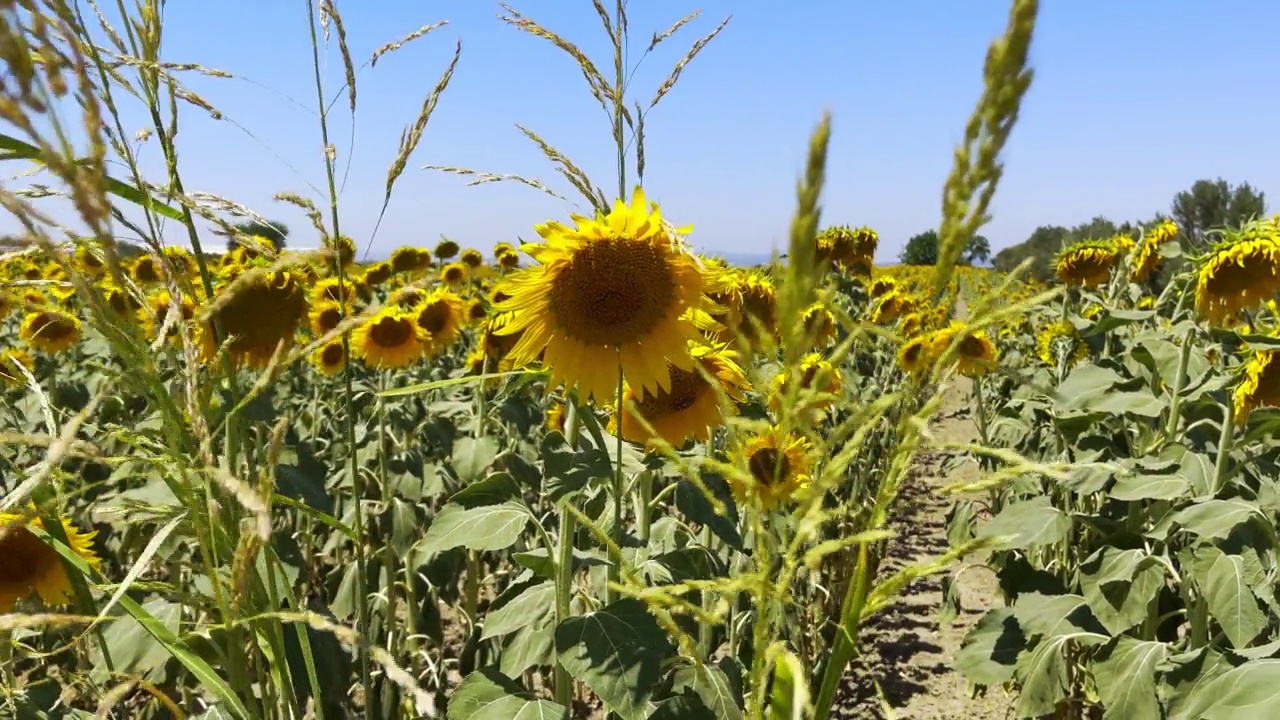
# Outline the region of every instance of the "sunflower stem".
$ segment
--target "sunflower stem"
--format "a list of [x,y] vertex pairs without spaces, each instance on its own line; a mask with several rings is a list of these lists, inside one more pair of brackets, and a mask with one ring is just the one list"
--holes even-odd
[[1229,456],[1232,449],[1235,425],[1235,410],[1230,402],[1223,408],[1224,416],[1217,450],[1217,454],[1210,492],[1210,496],[1216,497],[1226,482]]
[[[573,543],[575,531],[575,516],[563,507],[560,514],[560,526],[558,552],[556,563],[556,618],[557,627],[571,616],[572,583],[574,575],[573,564]],[[555,691],[554,696],[556,702],[566,708],[571,708],[572,698],[572,677],[568,670],[558,663],[554,670]],[[571,449],[576,450],[579,426],[578,419],[578,404],[575,398],[568,398],[564,427],[566,441]],[[565,498],[564,503],[570,503],[571,499]]]
[[[1181,396],[1190,359],[1195,329],[1193,326],[1184,334],[1177,371],[1173,386],[1168,420],[1164,432],[1162,446],[1171,441],[1179,425],[1181,400]],[[1158,450],[1158,446],[1152,450]]]
[[[618,430],[615,447],[616,452],[613,482],[613,521],[611,530],[612,540],[618,548],[623,547],[625,532],[623,524],[623,508],[625,496],[625,482],[622,457],[623,445],[621,414],[625,412],[623,404],[624,378],[620,357],[619,356],[618,373],[615,402],[616,411],[619,415]],[[618,600],[618,592],[614,585],[620,580],[620,566],[616,563],[609,565],[608,576],[608,585],[606,589],[606,603],[612,603]],[[637,507],[637,515],[647,515],[648,507]]]

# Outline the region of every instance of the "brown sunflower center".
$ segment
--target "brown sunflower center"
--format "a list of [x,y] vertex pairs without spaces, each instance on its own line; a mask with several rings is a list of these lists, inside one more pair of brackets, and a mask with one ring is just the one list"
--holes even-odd
[[38,574],[41,568],[48,565],[51,549],[26,527],[15,524],[0,528],[0,586],[30,583]]
[[461,261],[468,266],[472,268],[476,268],[482,265],[484,261],[483,255],[482,255],[477,251],[468,251],[463,253],[461,257]]
[[344,351],[341,343],[330,343],[324,347],[321,353],[321,360],[324,365],[330,367],[340,365],[344,359]]
[[1241,294],[1252,290],[1280,284],[1280,272],[1275,265],[1276,256],[1280,256],[1280,251],[1260,244],[1255,247],[1247,247],[1233,257],[1225,254],[1221,259],[1215,258],[1205,285],[1206,290],[1211,296],[1218,297]]
[[32,322],[32,328],[37,337],[51,341],[57,341],[72,336],[76,330],[74,323],[68,318],[59,313],[49,312],[42,312]]
[[317,323],[318,327],[322,333],[326,333],[337,327],[341,321],[342,317],[341,308],[331,306],[323,309],[317,314]]
[[550,289],[550,308],[561,328],[570,338],[586,345],[612,347],[635,342],[649,334],[656,326],[670,315],[676,298],[676,284],[666,251],[652,244],[615,239],[607,239],[589,243],[574,253],[571,261],[557,275]]
[[420,311],[417,318],[418,326],[436,336],[448,328],[451,316],[450,309],[447,303],[443,301],[437,301],[424,306]]
[[444,281],[447,283],[453,284],[461,282],[464,278],[464,272],[462,268],[457,266],[450,266],[445,269],[443,276]]
[[484,319],[487,315],[487,309],[483,303],[478,301],[470,304],[468,308],[468,315],[470,320],[477,321]]
[[958,347],[958,352],[962,357],[982,359],[986,357],[986,345],[980,338],[971,335],[963,338]]
[[903,358],[905,362],[912,364],[916,363],[919,359],[923,350],[923,345],[919,343],[913,343],[906,346],[903,350]]
[[665,392],[660,391],[655,394],[645,393],[644,398],[637,404],[642,415],[647,418],[684,411],[692,407],[707,389],[707,384],[701,374],[695,371],[688,371],[669,365],[671,382],[669,391]]
[[409,319],[396,317],[382,317],[372,324],[369,331],[369,336],[373,343],[383,348],[394,348],[403,346],[409,341],[413,333],[412,324]]
[[785,480],[788,476],[790,469],[789,461],[786,455],[771,447],[765,447],[754,452],[749,459],[748,467],[756,482],[768,486],[773,485],[776,480]]

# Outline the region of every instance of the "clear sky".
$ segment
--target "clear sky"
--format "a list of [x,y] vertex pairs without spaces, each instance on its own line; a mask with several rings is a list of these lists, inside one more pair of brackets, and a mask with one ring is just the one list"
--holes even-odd
[[[966,119],[978,97],[984,51],[1006,23],[1006,1],[646,0],[630,4],[633,63],[654,33],[694,8],[704,14],[644,60],[633,81],[633,96],[645,102],[693,41],[731,14],[729,26],[687,69],[679,84],[647,118],[647,192],[676,224],[692,224],[694,244],[711,251],[765,252],[784,243],[807,138],[825,108],[835,117],[823,224],[871,225],[881,233],[880,261],[893,261],[908,236],[937,225],[942,187]],[[1280,50],[1264,31],[1280,24],[1280,3],[1269,0],[1044,0],[1032,50],[1036,76],[1006,154],[1006,172],[986,234],[996,249],[1022,240],[1039,224],[1076,224],[1100,213],[1122,221],[1167,211],[1173,195],[1201,177],[1221,177],[1280,194],[1280,97],[1275,92]],[[382,201],[386,171],[401,135],[461,41],[458,69],[397,188],[372,248],[378,256],[401,244],[433,245],[442,234],[486,250],[498,241],[534,237],[534,223],[567,216],[574,206],[517,184],[469,187],[458,177],[421,169],[424,164],[456,165],[541,178],[582,208],[582,202],[514,125],[520,122],[566,153],[609,193],[616,188],[609,120],[589,96],[574,62],[557,49],[498,20],[499,4],[485,0],[347,0],[339,4],[357,65],[377,47],[437,19],[450,24],[359,72],[354,134],[343,96],[335,104],[333,137],[344,174],[341,208],[343,232],[367,244]],[[192,88],[227,115],[221,122],[184,106],[178,143],[187,189],[222,193],[292,227],[295,246],[313,245],[314,234],[300,212],[270,199],[279,190],[321,198],[324,179],[304,0],[220,0],[168,3],[164,59],[220,68],[237,79],[186,78]],[[611,65],[610,49],[590,0],[512,0],[523,13],[575,42],[604,68]],[[338,95],[343,73],[335,41],[325,54],[327,92]],[[159,150],[153,140],[144,151],[157,174]]]

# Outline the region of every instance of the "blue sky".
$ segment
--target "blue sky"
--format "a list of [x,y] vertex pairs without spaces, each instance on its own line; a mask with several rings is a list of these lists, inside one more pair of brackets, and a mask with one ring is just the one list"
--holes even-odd
[[[645,102],[693,41],[731,14],[729,26],[688,68],[679,84],[648,117],[646,191],[675,223],[693,225],[692,242],[711,251],[765,252],[784,243],[808,135],[825,108],[835,117],[823,224],[871,225],[882,234],[880,261],[892,261],[909,235],[937,226],[942,186],[967,117],[978,96],[983,52],[1007,21],[1005,2],[704,0],[700,2],[632,2],[633,62],[652,34],[693,8],[704,14],[647,57],[633,78],[633,96]],[[1276,127],[1280,98],[1272,91],[1280,48],[1255,32],[1280,22],[1280,3],[1257,0],[1052,0],[1044,1],[1032,51],[1036,77],[1005,155],[1007,169],[985,233],[997,248],[1023,240],[1038,224],[1076,224],[1099,214],[1119,219],[1148,218],[1199,177],[1220,177],[1280,194]],[[398,185],[373,245],[375,256],[402,244],[434,244],[442,233],[476,248],[533,236],[534,223],[567,216],[574,206],[517,184],[466,187],[462,178],[420,169],[425,163],[455,165],[540,178],[575,202],[583,203],[515,126],[521,122],[567,154],[609,193],[616,189],[610,128],[570,57],[498,20],[499,6],[486,0],[349,0],[340,4],[353,56],[362,64],[375,48],[437,19],[449,24],[360,72],[354,131],[342,96],[334,107],[332,135],[345,177],[341,199],[342,229],[363,245],[371,236],[402,128],[412,120],[461,39],[463,52],[455,75]],[[220,68],[237,79],[186,77],[190,87],[227,115],[220,122],[184,106],[178,144],[187,189],[224,194],[292,227],[295,246],[313,245],[314,233],[299,212],[270,198],[281,190],[321,199],[324,184],[305,0],[220,0],[167,4],[164,59]],[[603,67],[611,64],[610,50],[589,0],[513,0],[523,13],[577,43]],[[338,94],[343,73],[335,39],[324,57],[328,93]],[[159,174],[159,149],[153,140],[143,151],[150,171]],[[125,115],[130,131],[145,125],[135,108]]]

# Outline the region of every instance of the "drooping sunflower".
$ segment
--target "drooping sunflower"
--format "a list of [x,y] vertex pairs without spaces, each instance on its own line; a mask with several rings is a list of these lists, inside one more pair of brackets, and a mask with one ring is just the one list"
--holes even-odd
[[395,273],[410,273],[424,269],[430,266],[432,259],[431,253],[427,249],[408,246],[402,246],[393,251],[390,258],[391,267]]
[[619,200],[611,212],[593,219],[574,215],[575,228],[554,221],[535,228],[545,242],[523,247],[539,264],[511,273],[498,287],[511,297],[496,304],[495,311],[512,315],[495,332],[499,334],[524,333],[510,354],[515,365],[527,364],[543,353],[553,384],[578,385],[583,397],[605,400],[615,393],[620,365],[627,382],[639,393],[673,389],[669,365],[691,373],[695,364],[688,343],[698,337],[698,328],[686,314],[703,302],[703,277],[695,259],[674,243],[657,205],[650,206],[642,190],[637,187],[630,206]]
[[[31,531],[32,526],[44,530],[43,520],[39,516],[28,519],[21,514],[0,513],[0,614],[13,612],[18,602],[35,593],[46,604],[63,604],[71,597],[72,587],[60,555]],[[71,549],[93,568],[100,568],[101,562],[92,548],[97,531],[82,532],[68,520],[61,519],[62,528]]]
[[1135,240],[1129,233],[1118,233],[1110,238],[1107,242],[1113,247],[1122,255],[1129,253],[1135,248]]
[[138,255],[129,267],[129,274],[137,284],[145,285],[158,282],[162,279],[160,264],[157,258],[152,255]]
[[460,257],[460,261],[469,268],[473,270],[479,268],[485,264],[484,255],[479,250],[473,249],[467,249],[462,251]]
[[[221,346],[225,343],[234,363],[245,362],[252,367],[266,367],[282,341],[286,346],[291,344],[297,331],[307,314],[307,296],[302,280],[287,270],[271,271],[255,268],[247,271],[233,283],[221,289],[215,299],[201,314],[198,327],[201,352],[205,360],[213,360]],[[215,329],[220,329],[225,335],[218,338]]]
[[765,339],[776,338],[777,329],[776,300],[776,288],[772,279],[764,273],[754,269],[742,276],[737,288],[738,305],[736,309],[738,324],[734,331],[735,336],[746,341],[752,349],[759,347]]
[[338,277],[329,277],[320,280],[313,285],[311,291],[311,301],[315,304],[321,304],[326,302],[341,303],[345,296],[345,305],[349,308],[357,303],[358,298],[357,289],[350,278],[343,279]]
[[[722,345],[713,346],[699,343],[692,348],[693,359],[711,377],[711,383],[697,368],[686,370],[669,364],[670,383],[668,388],[655,391],[642,391],[629,385],[624,386],[622,408],[615,408],[609,427],[612,433],[619,434],[619,414],[621,418],[621,437],[631,442],[648,444],[655,436],[678,448],[690,440],[705,442],[713,430],[725,421],[726,409],[721,403],[721,394],[729,400],[731,412],[734,405],[744,402],[749,383],[742,368],[737,364],[735,352]],[[653,429],[652,435],[638,419],[643,418]]]
[[468,266],[460,262],[453,262],[445,265],[440,272],[440,281],[445,285],[452,288],[457,288],[463,285],[467,280],[469,276]]
[[771,511],[780,505],[789,503],[809,485],[814,459],[813,445],[801,435],[786,433],[783,429],[775,426],[760,434],[750,437],[736,447],[733,454],[746,471],[749,481],[741,477],[732,477],[730,485],[739,503],[752,504],[754,499],[764,511]]
[[81,324],[78,318],[68,313],[51,309],[45,309],[30,313],[24,318],[20,331],[20,338],[31,347],[46,354],[55,354],[66,350],[78,341],[81,333]]
[[312,333],[318,338],[335,329],[341,322],[343,318],[342,308],[338,303],[331,301],[324,301],[313,305],[309,315],[309,323]]
[[435,256],[443,262],[457,256],[460,249],[458,244],[454,241],[444,237],[436,246],[435,251]]
[[1158,269],[1163,259],[1160,253],[1161,248],[1176,237],[1179,231],[1177,224],[1169,219],[1163,219],[1144,233],[1141,242],[1137,247],[1130,264],[1130,280],[1137,283],[1143,283]]
[[902,345],[897,354],[898,363],[902,370],[910,376],[918,378],[931,366],[934,359],[933,348],[930,335],[926,334],[913,337]]
[[898,290],[898,283],[891,277],[886,275],[873,279],[867,287],[868,294],[872,297],[879,297],[893,291]]
[[898,290],[895,289],[878,297],[871,309],[871,321],[878,325],[888,325],[893,323],[908,309],[909,299]]
[[393,273],[391,264],[387,262],[379,262],[371,265],[366,269],[362,278],[365,283],[372,287],[377,287],[388,281],[392,277]]
[[1196,308],[1200,315],[1211,323],[1221,326],[1243,311],[1254,309],[1275,298],[1280,289],[1280,233],[1268,223],[1254,222],[1235,233],[1229,234],[1222,242],[1215,244],[1207,255],[1199,259],[1196,284]]
[[874,257],[879,241],[878,234],[869,227],[850,228],[844,225],[825,229],[817,236],[818,258],[831,262],[856,276],[869,277],[874,263]]
[[1243,425],[1254,410],[1263,407],[1280,407],[1280,351],[1259,349],[1253,351],[1250,358],[1243,371],[1243,376],[1233,395],[1233,404],[1236,424]]
[[444,288],[436,288],[429,293],[420,304],[413,309],[415,320],[419,328],[428,334],[429,350],[434,353],[448,348],[459,338],[464,322],[464,308],[462,300],[454,293]]
[[1091,240],[1083,240],[1072,245],[1065,249],[1058,255],[1055,266],[1056,274],[1061,281],[1067,284],[1085,287],[1094,287],[1103,284],[1109,280],[1112,272],[1121,259],[1121,253],[1117,247],[1105,241]]
[[505,270],[514,270],[520,268],[520,259],[519,254],[513,251],[504,254],[498,257],[498,266]]
[[[810,353],[802,358],[798,371],[799,387],[797,391],[799,402],[794,411],[813,411],[813,425],[822,418],[822,411],[831,406],[840,395],[843,387],[843,376],[840,370],[818,353]],[[790,392],[793,379],[797,376],[784,367],[772,380],[772,391],[769,402],[771,410],[776,414],[782,412],[785,399]]]
[[355,328],[351,340],[354,353],[368,366],[381,369],[391,369],[407,367],[421,358],[429,336],[418,326],[415,315],[395,307],[386,307]]
[[821,302],[816,302],[804,311],[803,321],[807,338],[812,340],[814,347],[823,348],[836,336],[838,325],[835,315]]
[[34,371],[35,363],[34,358],[26,352],[17,348],[11,348],[0,353],[0,382],[9,387],[27,386],[27,378],[18,365],[30,372]]
[[465,315],[467,323],[471,325],[477,325],[483,322],[488,316],[488,308],[484,300],[478,297],[473,297],[467,304]]
[[977,377],[985,374],[995,367],[998,361],[998,352],[993,342],[985,331],[971,329],[963,323],[953,322],[950,326],[933,333],[934,357],[942,357],[952,345],[956,344],[954,362],[959,373],[967,377]]
[[495,243],[493,250],[493,255],[496,260],[500,261],[503,256],[507,254],[512,254],[517,252],[515,247],[510,243],[503,241]]
[[347,359],[341,338],[327,342],[313,352],[310,359],[313,366],[319,373],[325,376],[333,376],[343,371],[347,363]]
[[333,268],[335,261],[345,268],[351,266],[355,261],[357,250],[354,240],[348,236],[340,235],[335,241],[330,238],[326,237],[324,243],[325,247],[329,254],[329,258],[326,264]]
[[1088,357],[1088,347],[1076,328],[1072,323],[1066,320],[1060,320],[1049,324],[1037,335],[1037,353],[1041,360],[1052,367],[1057,367],[1060,357],[1065,357],[1069,366],[1077,364]]

